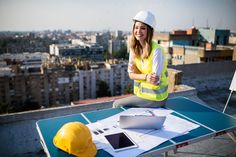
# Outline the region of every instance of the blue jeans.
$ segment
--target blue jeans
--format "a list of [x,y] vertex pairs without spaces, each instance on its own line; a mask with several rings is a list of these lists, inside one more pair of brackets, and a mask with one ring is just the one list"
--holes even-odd
[[137,107],[148,108],[156,108],[165,106],[166,100],[168,99],[166,99],[162,101],[154,101],[141,98],[135,95],[133,95],[128,97],[120,99],[114,101],[113,106],[113,108],[125,106]]

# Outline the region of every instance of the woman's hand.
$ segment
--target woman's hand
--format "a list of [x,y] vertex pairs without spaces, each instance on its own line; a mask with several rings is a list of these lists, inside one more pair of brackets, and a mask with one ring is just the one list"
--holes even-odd
[[158,85],[157,84],[159,80],[159,77],[154,73],[150,73],[152,74],[148,74],[146,78],[146,81],[154,85]]

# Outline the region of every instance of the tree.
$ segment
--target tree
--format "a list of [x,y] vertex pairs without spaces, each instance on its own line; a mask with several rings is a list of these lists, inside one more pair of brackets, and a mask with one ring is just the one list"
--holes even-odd
[[0,114],[7,113],[14,112],[14,108],[10,105],[2,102],[0,102]]
[[131,83],[128,83],[124,90],[124,94],[131,94],[133,91],[133,87]]
[[99,97],[111,96],[111,91],[110,93],[109,87],[105,81],[101,80],[97,80],[97,85],[96,96]]
[[108,51],[105,51],[103,55],[104,59],[106,60],[111,58],[111,57]]
[[41,106],[40,106],[38,102],[33,100],[27,99],[26,100],[20,109],[20,111],[26,111],[40,109]]
[[127,49],[128,48],[124,47],[122,48],[118,51],[113,52],[112,56],[114,57],[112,58],[119,58],[128,59],[128,56]]

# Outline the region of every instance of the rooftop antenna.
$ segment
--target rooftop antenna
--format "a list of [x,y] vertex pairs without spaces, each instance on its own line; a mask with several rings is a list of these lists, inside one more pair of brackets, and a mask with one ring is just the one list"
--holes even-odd
[[223,24],[222,19],[221,17],[218,23],[218,27],[217,25],[218,28],[222,28],[222,22]]
[[192,21],[192,25],[194,28],[195,24],[195,20],[193,16]]
[[207,17],[206,22],[206,27],[209,28],[208,19]]

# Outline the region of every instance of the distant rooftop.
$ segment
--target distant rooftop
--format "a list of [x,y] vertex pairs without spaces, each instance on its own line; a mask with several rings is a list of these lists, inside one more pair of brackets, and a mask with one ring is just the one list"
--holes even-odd
[[123,98],[127,97],[133,94],[125,94],[127,95],[116,96],[108,97],[104,97],[95,99],[91,99],[76,101],[71,102],[71,105],[75,105],[88,104],[100,103],[103,102],[112,101]]

